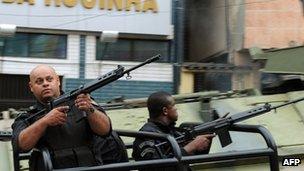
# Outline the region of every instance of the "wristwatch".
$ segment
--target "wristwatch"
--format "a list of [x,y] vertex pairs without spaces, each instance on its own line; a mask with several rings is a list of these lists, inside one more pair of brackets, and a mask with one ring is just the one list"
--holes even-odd
[[91,107],[90,107],[87,113],[87,114],[91,114],[95,112],[95,108],[93,106]]

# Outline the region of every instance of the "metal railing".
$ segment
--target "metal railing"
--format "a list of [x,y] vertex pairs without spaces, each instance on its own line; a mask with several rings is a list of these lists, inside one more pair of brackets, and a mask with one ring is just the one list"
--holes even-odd
[[[231,131],[246,132],[257,133],[261,135],[264,139],[268,148],[261,149],[245,150],[233,152],[224,152],[209,154],[205,154],[190,156],[182,156],[181,150],[177,142],[172,136],[165,134],[154,133],[148,132],[140,132],[121,130],[117,130],[117,132],[120,136],[131,137],[145,138],[154,139],[160,139],[169,142],[173,150],[174,157],[170,158],[139,161],[134,161],[104,165],[99,166],[87,167],[81,167],[61,169],[53,169],[51,161],[50,155],[47,149],[40,149],[41,155],[43,159],[46,171],[73,171],[77,170],[86,171],[93,171],[116,170],[129,170],[133,169],[156,168],[160,168],[168,166],[173,166],[177,168],[177,170],[182,168],[186,165],[190,164],[206,162],[225,161],[233,159],[239,159],[259,157],[268,157],[271,171],[279,171],[279,162],[276,144],[269,131],[265,127],[257,125],[247,125],[235,124],[228,130]],[[21,154],[15,154],[14,161],[15,159],[15,170],[18,171],[20,166],[19,164],[20,160],[27,158]],[[127,148],[131,148],[130,144]]]

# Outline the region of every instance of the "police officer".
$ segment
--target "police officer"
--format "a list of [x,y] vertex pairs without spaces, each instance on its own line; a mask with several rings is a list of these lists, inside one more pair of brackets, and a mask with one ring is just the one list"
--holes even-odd
[[[140,131],[152,132],[169,134],[175,137],[182,135],[181,129],[175,127],[175,124],[178,118],[178,114],[175,105],[174,98],[170,94],[166,92],[161,91],[151,94],[148,99],[147,104],[149,114],[149,118],[147,123],[143,125]],[[136,138],[133,144],[133,156],[135,160],[159,159],[160,158],[168,158],[172,157],[172,149],[171,151],[165,148],[160,148],[162,155],[158,152],[154,145],[163,142],[159,140],[155,140]],[[190,155],[198,153],[208,149],[211,141],[214,136],[213,134],[207,134],[198,136],[193,140],[186,144],[181,146],[182,155]],[[163,170],[177,170],[173,167],[167,167],[160,169],[154,169],[158,171]],[[147,170],[154,170],[152,169],[144,169]],[[189,167],[185,170],[190,169]]]
[[[39,65],[32,70],[30,74],[30,79],[29,86],[31,91],[36,98],[37,102],[33,108],[27,112],[21,114],[16,119],[12,126],[13,130],[13,138],[12,142],[14,150],[18,152],[25,152],[29,151],[35,147],[47,147],[50,152],[54,169],[55,168],[65,168],[83,166],[91,166],[103,163],[96,158],[96,151],[94,152],[93,146],[96,146],[93,140],[97,137],[110,135],[111,129],[110,119],[101,108],[93,102],[88,94],[79,94],[76,99],[62,106],[55,108],[48,112],[41,118],[37,117],[32,120],[34,121],[27,120],[30,116],[44,108],[47,102],[61,95],[59,78],[55,71],[52,67],[44,65]],[[31,163],[38,159],[33,159],[30,163],[30,170],[40,169],[38,168],[32,168],[36,165]]]

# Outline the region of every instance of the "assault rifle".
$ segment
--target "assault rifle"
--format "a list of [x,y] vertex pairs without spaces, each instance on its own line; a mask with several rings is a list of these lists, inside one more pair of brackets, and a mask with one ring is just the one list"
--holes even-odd
[[[259,106],[249,110],[234,114],[234,115],[227,117],[225,116],[217,119],[213,121],[204,123],[197,125],[190,129],[185,131],[181,136],[175,138],[178,143],[178,144],[183,145],[192,140],[197,136],[199,135],[213,133],[217,134],[219,137],[222,147],[224,147],[232,143],[231,137],[228,130],[233,124],[253,117],[264,114],[272,110],[276,110],[278,108],[285,106],[302,101],[304,100],[304,98],[301,98],[294,100],[284,103],[280,105],[272,106],[271,105],[267,103],[262,106]],[[155,145],[158,150],[162,145],[166,145],[167,143],[168,142],[163,142]]]
[[148,64],[160,59],[160,54],[158,54],[135,66],[129,69],[125,70],[122,66],[118,65],[117,69],[111,71],[103,75],[92,81],[80,86],[80,87],[76,89],[62,95],[51,101],[47,104],[47,107],[34,114],[27,119],[31,124],[33,120],[33,119],[37,117],[43,117],[47,111],[49,111],[56,107],[57,107],[76,98],[79,95],[85,93],[90,93],[108,84],[117,80],[127,74],[127,78],[129,79],[131,78],[130,73],[132,71],[147,64]]

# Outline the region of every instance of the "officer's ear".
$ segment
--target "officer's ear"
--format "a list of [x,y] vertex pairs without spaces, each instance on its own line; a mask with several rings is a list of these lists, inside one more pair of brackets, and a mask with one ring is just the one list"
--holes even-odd
[[167,107],[163,107],[162,109],[162,113],[166,116],[168,113],[168,108]]
[[28,84],[28,85],[30,89],[31,92],[33,92],[33,87],[32,89],[33,86],[30,80]]
[[61,83],[60,84],[60,79],[58,75],[57,74],[55,78],[58,84],[58,87],[60,87]]

